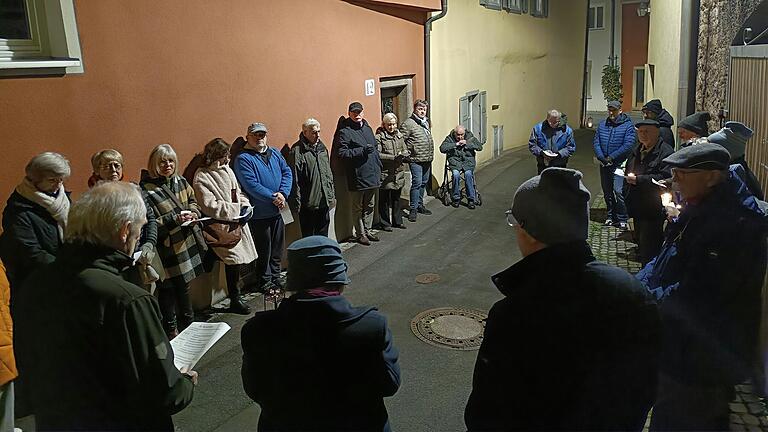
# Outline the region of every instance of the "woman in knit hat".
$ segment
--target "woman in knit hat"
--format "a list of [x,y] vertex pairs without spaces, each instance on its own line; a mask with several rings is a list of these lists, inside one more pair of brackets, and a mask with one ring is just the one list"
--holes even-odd
[[353,307],[341,293],[349,282],[346,263],[337,242],[324,236],[309,236],[293,243],[287,249],[288,261],[287,290],[295,293],[273,310],[257,314],[244,325],[242,332],[243,365],[242,369],[243,385],[247,395],[262,407],[257,430],[384,431],[390,430],[383,398],[394,395],[401,383],[397,349],[393,346],[392,337],[384,316],[373,307]]

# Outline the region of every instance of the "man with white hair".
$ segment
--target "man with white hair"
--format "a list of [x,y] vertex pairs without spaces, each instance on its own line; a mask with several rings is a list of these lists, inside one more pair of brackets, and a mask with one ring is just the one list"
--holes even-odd
[[334,207],[336,202],[335,191],[328,150],[325,145],[320,139],[320,124],[315,118],[309,118],[304,122],[298,141],[292,145],[287,161],[293,171],[293,184],[288,201],[291,208],[299,214],[302,237],[317,235],[328,236],[330,221],[330,209]]
[[549,167],[566,167],[569,157],[576,151],[576,145],[572,129],[566,123],[567,118],[560,112],[554,109],[547,112],[547,116],[545,121],[538,123],[533,127],[529,140],[529,150],[536,157],[538,173]]
[[174,430],[171,416],[191,403],[197,372],[176,370],[173,351],[162,327],[158,303],[150,293],[126,281],[120,273],[133,264],[132,254],[146,220],[145,203],[137,187],[123,182],[104,182],[88,191],[71,207],[65,241],[56,260],[31,276],[15,300],[19,312],[15,317],[15,343],[19,372],[27,378],[38,430]]

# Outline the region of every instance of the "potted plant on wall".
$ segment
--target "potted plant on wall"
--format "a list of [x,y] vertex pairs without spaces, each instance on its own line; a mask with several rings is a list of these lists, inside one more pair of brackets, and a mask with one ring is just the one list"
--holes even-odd
[[606,102],[615,100],[623,103],[623,89],[621,81],[621,74],[619,66],[605,65],[602,71],[601,86]]

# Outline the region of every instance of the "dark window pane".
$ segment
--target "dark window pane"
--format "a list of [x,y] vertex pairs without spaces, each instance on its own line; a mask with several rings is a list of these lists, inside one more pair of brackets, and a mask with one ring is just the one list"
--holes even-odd
[[390,113],[394,112],[394,98],[392,97],[383,97],[381,101],[382,105],[382,114]]
[[635,105],[642,104],[645,100],[644,88],[644,84],[645,70],[643,69],[636,69],[635,72],[636,92],[635,101]]
[[25,0],[0,0],[0,38],[5,39],[31,39],[29,25],[26,11]]
[[604,24],[604,8],[600,7],[599,7],[597,8],[596,9],[596,28],[603,28]]
[[595,8],[589,8],[588,11],[588,28],[592,29],[595,28]]

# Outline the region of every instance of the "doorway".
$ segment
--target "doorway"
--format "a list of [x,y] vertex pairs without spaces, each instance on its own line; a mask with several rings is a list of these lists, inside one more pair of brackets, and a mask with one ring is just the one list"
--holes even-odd
[[411,109],[413,101],[412,82],[412,78],[408,77],[393,77],[389,78],[380,78],[381,112],[382,116],[387,113],[394,113],[397,117],[400,124],[411,114]]

